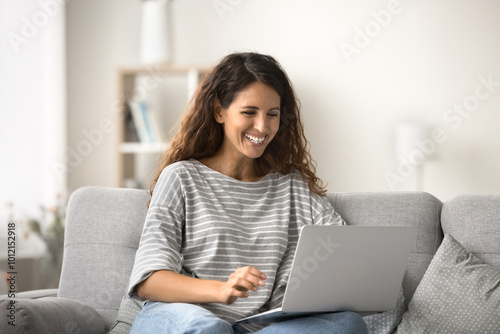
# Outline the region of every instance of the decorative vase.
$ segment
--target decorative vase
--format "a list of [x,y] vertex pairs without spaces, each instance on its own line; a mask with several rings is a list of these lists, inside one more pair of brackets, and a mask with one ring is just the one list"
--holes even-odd
[[168,12],[169,0],[142,0],[142,7],[141,39],[140,52],[140,58],[142,63],[147,64],[167,63],[170,59],[169,48],[169,41]]

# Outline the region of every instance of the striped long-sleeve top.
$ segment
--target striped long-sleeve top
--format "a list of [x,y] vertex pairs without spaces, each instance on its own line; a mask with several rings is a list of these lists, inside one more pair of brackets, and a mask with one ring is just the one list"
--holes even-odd
[[280,306],[286,285],[300,230],[303,225],[320,224],[343,224],[343,220],[335,211],[326,198],[311,192],[307,184],[298,172],[286,175],[270,173],[256,182],[239,181],[209,168],[196,160],[192,159],[171,164],[163,170],[155,187],[145,222],[128,289],[128,295],[137,299],[136,286],[158,270],[169,270],[202,279],[224,281],[239,267],[253,266],[266,274],[265,286],[254,292],[247,298],[239,298],[231,305],[209,303],[200,305],[232,324],[237,319]]

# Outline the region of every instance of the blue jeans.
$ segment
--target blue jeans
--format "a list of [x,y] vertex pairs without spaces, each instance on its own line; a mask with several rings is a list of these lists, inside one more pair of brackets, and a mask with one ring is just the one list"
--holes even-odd
[[[131,329],[130,334],[146,334],[179,333],[193,334],[197,333],[210,334],[223,334],[246,333],[244,329],[237,325],[233,326],[226,321],[219,318],[209,311],[197,305],[182,303],[172,303],[148,302],[138,315]],[[360,334],[367,333],[366,325],[363,319],[357,314],[353,312],[338,312],[298,318],[277,323],[256,332],[262,334],[325,333],[353,333]]]

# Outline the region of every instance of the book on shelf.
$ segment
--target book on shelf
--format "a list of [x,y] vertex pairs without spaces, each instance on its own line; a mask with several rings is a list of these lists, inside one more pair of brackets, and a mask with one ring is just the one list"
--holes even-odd
[[144,143],[157,143],[161,142],[161,136],[156,118],[153,111],[145,101],[139,100],[132,100],[128,102],[132,118],[133,127],[135,128],[135,132],[137,135],[138,141]]
[[125,123],[124,142],[128,143],[131,142],[139,142],[139,140],[136,125],[135,127],[134,120],[132,114],[132,112],[129,104],[126,105],[125,117],[124,119]]

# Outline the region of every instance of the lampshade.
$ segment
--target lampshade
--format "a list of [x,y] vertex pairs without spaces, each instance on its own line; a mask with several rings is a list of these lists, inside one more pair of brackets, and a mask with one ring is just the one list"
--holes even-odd
[[169,0],[142,0],[142,14],[141,33],[140,58],[142,63],[147,64],[165,63],[170,60],[169,43],[168,10]]
[[396,126],[395,131],[395,153],[398,158],[409,162],[414,165],[421,165],[429,158],[426,151],[422,149],[422,142],[429,138],[429,133],[428,126],[416,123],[403,123]]

